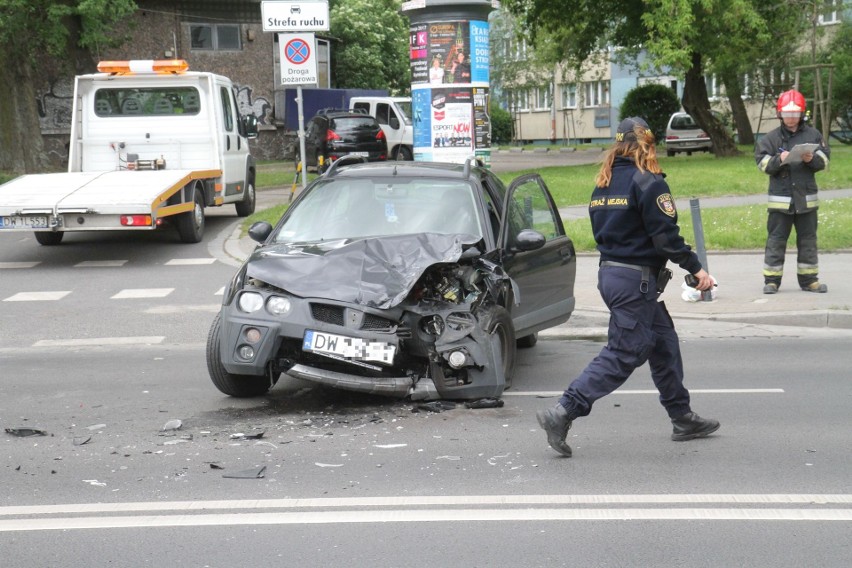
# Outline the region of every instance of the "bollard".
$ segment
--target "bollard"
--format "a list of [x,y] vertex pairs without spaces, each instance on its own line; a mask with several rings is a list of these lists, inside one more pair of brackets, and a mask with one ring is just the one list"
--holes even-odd
[[[700,204],[698,197],[690,199],[690,207],[692,219],[696,253],[704,269],[709,273],[709,267],[707,259],[702,220],[701,221]],[[710,290],[700,292],[702,301],[712,301],[712,295]]]

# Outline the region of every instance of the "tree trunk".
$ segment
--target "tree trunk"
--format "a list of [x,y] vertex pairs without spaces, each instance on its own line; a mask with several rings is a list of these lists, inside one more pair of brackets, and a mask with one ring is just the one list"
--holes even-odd
[[754,145],[754,135],[745,105],[742,98],[742,89],[737,74],[730,71],[726,71],[721,74],[722,80],[724,84],[731,108],[735,128],[738,135],[738,144]]
[[682,104],[687,113],[691,115],[702,129],[707,132],[712,142],[714,154],[718,157],[736,156],[740,154],[732,138],[721,122],[711,113],[709,99],[703,74],[702,56],[696,52],[692,53],[692,67],[686,72]]
[[37,97],[31,69],[25,65],[19,65],[7,60],[4,64],[0,64],[0,116],[0,170],[19,174],[40,172],[49,167],[44,150],[36,102]]

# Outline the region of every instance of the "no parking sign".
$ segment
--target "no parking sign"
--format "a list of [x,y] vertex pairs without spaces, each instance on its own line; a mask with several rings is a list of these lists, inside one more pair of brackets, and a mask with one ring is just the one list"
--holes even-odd
[[314,84],[318,82],[317,61],[315,51],[315,35],[311,33],[304,33],[300,34],[279,34],[279,45],[281,68],[281,85],[297,85]]

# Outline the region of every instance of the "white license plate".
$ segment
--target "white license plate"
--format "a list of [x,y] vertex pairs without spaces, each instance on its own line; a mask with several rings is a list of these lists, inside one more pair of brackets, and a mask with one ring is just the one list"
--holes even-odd
[[357,152],[349,152],[348,155],[354,156],[358,156],[369,157],[369,152],[359,151]]
[[29,228],[33,229],[48,228],[48,216],[22,216],[14,215],[12,216],[0,216],[0,229],[6,229]]
[[359,338],[349,337],[309,330],[305,333],[302,350],[316,353],[335,356],[361,361],[373,361],[392,365],[396,347],[385,342],[371,341]]

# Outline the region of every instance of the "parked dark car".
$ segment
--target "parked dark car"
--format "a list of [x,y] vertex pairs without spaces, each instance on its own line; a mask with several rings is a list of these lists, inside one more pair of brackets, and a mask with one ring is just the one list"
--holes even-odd
[[507,188],[492,172],[469,161],[464,165],[396,161],[345,166],[349,158],[333,165],[325,174],[312,182],[274,226],[261,221],[250,228],[250,236],[261,243],[226,287],[222,307],[210,330],[207,347],[208,371],[215,386],[225,394],[240,397],[261,395],[275,384],[281,373],[341,389],[420,400],[471,400],[500,396],[512,381],[517,346],[533,347],[538,331],[566,322],[574,309],[575,251],[547,187],[537,174],[522,175]]
[[336,160],[347,155],[359,156],[371,161],[387,160],[388,153],[386,136],[375,118],[361,113],[342,110],[325,109],[320,111],[310,120],[305,133],[305,146],[307,166],[316,168],[320,172],[325,170]]

